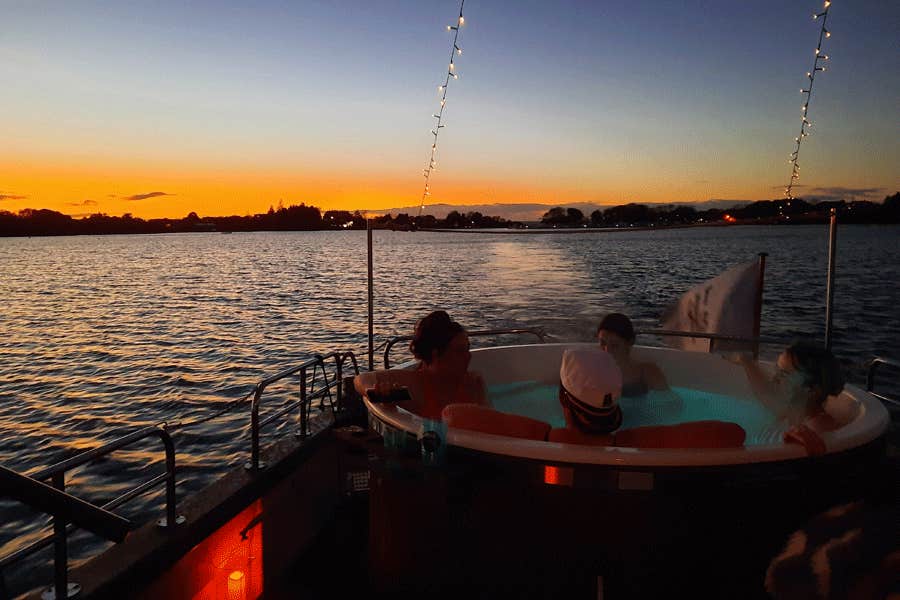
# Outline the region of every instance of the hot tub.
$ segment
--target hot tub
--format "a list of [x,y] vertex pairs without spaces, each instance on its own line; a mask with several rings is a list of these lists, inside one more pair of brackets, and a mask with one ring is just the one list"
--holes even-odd
[[[728,597],[762,591],[765,569],[788,535],[813,515],[840,503],[864,497],[884,475],[875,467],[884,457],[884,436],[890,417],[878,400],[852,385],[827,405],[847,423],[825,437],[827,455],[809,458],[801,446],[781,443],[780,436],[750,435],[754,425],[741,420],[760,412],[742,368],[716,355],[635,346],[635,357],[658,363],[674,390],[690,390],[712,402],[721,397],[742,408],[732,419],[750,430],[745,447],[725,449],[647,449],[593,446],[536,441],[450,429],[447,461],[441,469],[424,466],[417,459],[415,437],[422,423],[418,417],[396,406],[366,402],[373,428],[403,430],[407,444],[406,460],[386,458],[371,477],[373,571],[391,579],[422,573],[429,582],[434,564],[449,565],[455,579],[462,575],[479,586],[497,580],[498,571],[528,590],[545,583],[542,572],[563,573],[554,580],[580,582],[577,593],[561,592],[555,596],[593,596],[611,588],[610,597],[657,597],[675,590],[690,590],[691,597]],[[541,344],[473,350],[471,369],[482,374],[494,399],[504,389],[501,410],[553,420],[559,404],[554,394],[563,350],[580,344]],[[517,402],[514,394],[505,393],[519,385],[546,390]],[[434,543],[423,550],[423,531]]]
[[[647,449],[589,446],[518,439],[450,428],[447,438],[452,447],[499,456],[561,464],[645,467],[700,467],[783,462],[806,458],[806,452],[800,445],[782,443],[779,436],[768,435],[768,444],[751,435],[745,447],[722,449]],[[681,351],[673,349],[637,346],[632,350],[636,359],[655,362],[663,370],[673,390],[692,390],[706,396],[705,402],[711,402],[710,396],[721,396],[747,408],[760,407],[754,397],[743,369],[718,355]],[[554,390],[559,381],[559,367],[564,349],[590,344],[539,344],[488,348],[473,351],[470,369],[483,374],[489,391],[517,383],[535,384]],[[859,388],[848,385],[839,396],[830,398],[825,407],[846,425],[823,436],[828,455],[836,455],[875,443],[886,431],[889,421],[888,413],[878,400]],[[421,418],[393,405],[374,404],[365,399],[374,427],[386,425],[413,435],[420,429]],[[525,411],[516,410],[514,399],[505,398],[501,410],[535,417],[535,399],[530,397]],[[547,416],[559,411],[555,394],[546,394]],[[732,416],[717,414],[719,420],[732,420],[750,430],[740,414]],[[641,400],[623,399],[623,410],[628,411],[628,403]],[[690,395],[682,401],[692,402]]]

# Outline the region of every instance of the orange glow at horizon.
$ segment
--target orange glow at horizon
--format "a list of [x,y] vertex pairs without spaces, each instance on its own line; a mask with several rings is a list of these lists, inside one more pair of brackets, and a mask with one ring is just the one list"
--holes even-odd
[[[140,218],[181,218],[194,211],[202,217],[261,214],[271,207],[307,204],[326,210],[373,211],[418,206],[421,200],[421,177],[399,168],[385,171],[356,169],[349,173],[322,165],[294,168],[283,164],[264,167],[251,164],[188,163],[147,159],[106,157],[98,165],[99,158],[18,154],[14,156],[0,152],[0,210],[15,212],[26,208],[54,210],[77,218],[97,213],[119,216],[127,213]],[[633,182],[604,175],[602,184],[588,180],[575,181],[562,177],[519,176],[474,172],[466,176],[441,173],[434,182],[428,204],[460,205],[529,203],[559,205],[587,202],[599,205],[670,201],[687,203],[709,199],[714,192],[709,185],[669,187],[663,182],[635,187]],[[715,190],[734,198],[748,193],[738,185]]]
[[[351,177],[337,172],[319,171],[315,173],[292,172],[284,168],[270,170],[191,168],[181,165],[149,165],[143,168],[126,164],[111,164],[103,166],[68,164],[44,166],[32,162],[25,164],[0,157],[0,178],[3,182],[1,210],[16,212],[25,208],[48,209],[77,217],[100,213],[118,216],[128,213],[141,218],[182,218],[191,211],[203,216],[245,215],[263,213],[280,202],[285,206],[304,203],[326,210],[364,210],[375,211],[420,204],[420,177],[361,173]],[[440,183],[439,192],[428,202],[459,205],[525,203],[558,203],[592,201],[575,190],[562,191],[556,181],[541,186],[458,178]]]

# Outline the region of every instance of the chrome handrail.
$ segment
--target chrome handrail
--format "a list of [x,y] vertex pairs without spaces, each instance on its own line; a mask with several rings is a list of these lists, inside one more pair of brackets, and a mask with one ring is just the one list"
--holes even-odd
[[875,382],[875,375],[877,367],[883,364],[900,369],[900,361],[879,357],[873,357],[867,364],[866,389],[869,393],[883,401],[887,402],[895,406],[900,407],[900,400],[874,392]]
[[[300,406],[300,426],[299,437],[305,437],[308,433],[308,413],[311,400],[321,398],[323,404],[325,396],[331,397],[331,390],[336,388],[338,404],[343,402],[343,366],[349,360],[352,364],[355,374],[360,372],[355,354],[351,351],[345,352],[334,352],[324,355],[317,355],[301,364],[284,370],[259,382],[255,387],[251,404],[251,460],[244,465],[248,470],[257,471],[267,466],[260,461],[260,447],[259,436],[260,428]],[[260,423],[259,410],[263,393],[268,386],[283,379],[298,374],[300,378],[300,398],[284,406]],[[311,366],[313,370],[313,384],[315,383],[316,369],[321,368],[325,384],[323,388],[309,393],[307,389],[307,371]],[[326,360],[334,358],[335,377],[330,383],[326,369]]]
[[784,342],[775,338],[767,337],[750,337],[713,333],[680,331],[676,330],[652,329],[641,329],[634,332],[638,334],[653,335],[671,337],[684,337],[706,339],[709,341],[708,350],[711,353],[715,351],[715,343],[724,341],[731,342],[739,342],[752,344],[754,349],[754,355],[758,354],[758,346],[761,344],[780,344]]
[[[175,460],[174,445],[169,434],[164,428],[155,426],[144,428],[45,468],[17,476],[39,482],[51,479],[54,488],[65,496],[65,475],[67,471],[83,465],[147,437],[156,436],[162,440],[166,457],[166,472],[130,490],[118,498],[100,507],[80,500],[97,511],[102,511],[117,519],[122,518],[107,512],[136,497],[143,494],[162,481],[166,481],[166,518],[157,522],[161,527],[169,527],[184,521],[176,515]],[[15,562],[53,543],[54,547],[54,588],[57,598],[66,598],[68,593],[67,535],[76,528],[67,523],[66,515],[52,512],[54,533],[37,540],[28,546],[0,559],[0,571]],[[29,505],[47,512],[47,508],[40,498],[33,498],[38,502],[24,501]],[[12,489],[4,485],[7,495],[18,498]],[[90,527],[85,527],[96,533],[100,533]],[[130,525],[130,521],[122,520]]]
[[[543,329],[537,328],[518,328],[514,329],[503,329],[481,330],[471,331],[467,332],[469,337],[475,337],[493,335],[528,334],[536,336],[540,341],[540,343],[546,343],[547,334]],[[397,336],[388,341],[385,347],[383,360],[385,369],[390,369],[390,352],[393,346],[402,341],[410,341],[414,337],[410,335]]]

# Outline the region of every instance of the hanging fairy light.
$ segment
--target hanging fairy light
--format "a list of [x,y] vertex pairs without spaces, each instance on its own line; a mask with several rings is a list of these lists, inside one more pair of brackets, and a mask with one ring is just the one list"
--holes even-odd
[[450,54],[449,65],[445,77],[445,82],[437,87],[440,95],[440,110],[432,115],[436,120],[436,127],[430,131],[433,136],[431,148],[431,154],[423,173],[425,181],[418,215],[421,216],[425,206],[427,197],[431,195],[430,188],[430,176],[436,169],[437,143],[440,131],[445,126],[441,123],[446,101],[447,93],[450,80],[458,80],[460,76],[456,72],[455,58],[463,53],[458,43],[459,30],[465,23],[463,12],[464,0],[461,0],[458,17],[455,25],[447,25],[447,31],[454,33]]
[[829,8],[832,4],[831,0],[825,0],[822,12],[813,14],[812,19],[822,21],[817,46],[814,52],[814,59],[813,68],[805,74],[809,84],[799,90],[804,97],[804,101],[801,107],[802,117],[800,133],[795,139],[795,148],[787,161],[793,165],[790,181],[785,188],[784,193],[789,201],[793,199],[792,189],[799,176],[799,166],[798,162],[800,146],[804,138],[809,135],[808,129],[812,127],[812,123],[808,118],[809,104],[816,74],[826,71],[826,63],[829,59],[828,55],[822,53],[822,40],[831,37],[831,33],[826,27]]

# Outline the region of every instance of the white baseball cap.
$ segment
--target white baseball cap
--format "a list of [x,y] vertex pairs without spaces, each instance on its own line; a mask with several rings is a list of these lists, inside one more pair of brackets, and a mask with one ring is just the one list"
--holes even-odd
[[567,349],[563,355],[560,371],[561,388],[559,398],[565,412],[567,423],[588,434],[607,434],[621,427],[623,416],[618,400],[621,395],[622,381],[621,372],[612,356],[599,348]]

